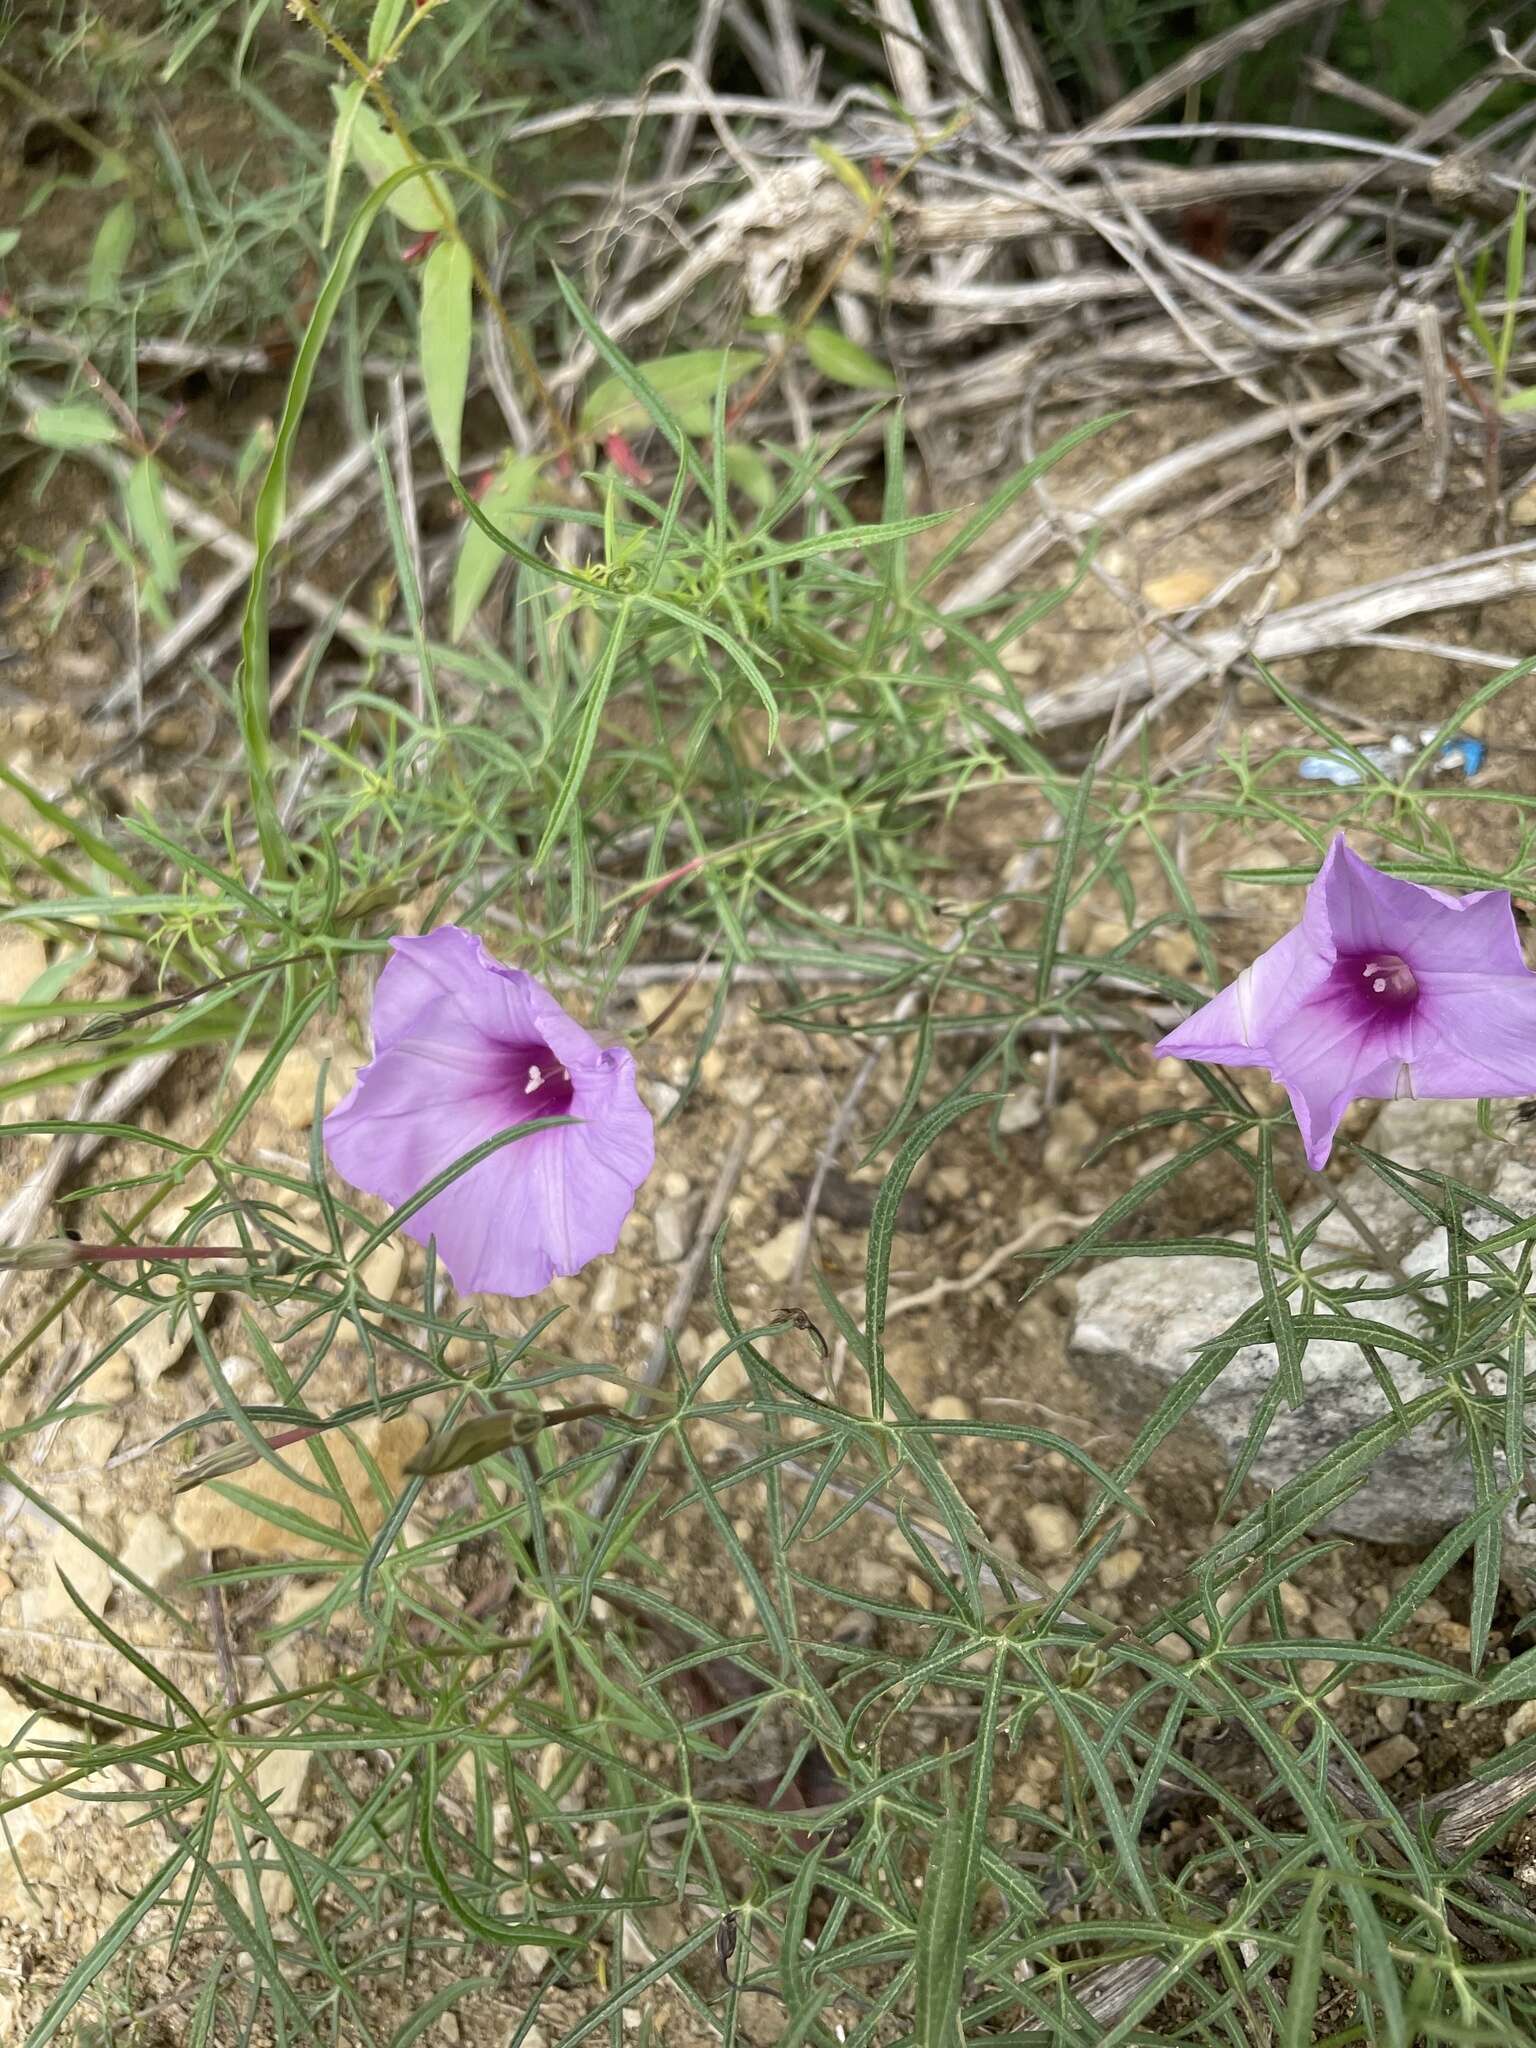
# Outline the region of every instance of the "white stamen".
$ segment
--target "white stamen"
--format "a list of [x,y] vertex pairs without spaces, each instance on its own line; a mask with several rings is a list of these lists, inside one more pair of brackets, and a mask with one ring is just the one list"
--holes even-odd
[[1242,971],[1235,986],[1235,993],[1243,1044],[1252,1047],[1252,971],[1251,966]]
[[1365,964],[1363,971],[1364,975],[1368,977],[1374,975],[1378,970],[1379,963],[1375,961],[1370,961]]
[[1385,977],[1379,977],[1374,980],[1372,985],[1375,992],[1380,993],[1385,991],[1387,984]]
[[531,1064],[525,1086],[525,1094],[531,1094],[537,1090],[541,1084],[543,1078],[541,1070],[537,1064]]

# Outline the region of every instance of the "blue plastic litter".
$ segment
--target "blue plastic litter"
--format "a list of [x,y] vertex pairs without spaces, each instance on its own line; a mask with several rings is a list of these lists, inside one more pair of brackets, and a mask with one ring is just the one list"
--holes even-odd
[[[1386,744],[1361,746],[1354,750],[1388,779],[1400,780],[1424,746],[1434,739],[1436,728],[1425,728],[1416,739],[1406,734],[1395,734]],[[1436,775],[1459,774],[1470,780],[1478,774],[1485,762],[1486,748],[1482,741],[1462,734],[1439,749],[1430,767]],[[1301,780],[1326,782],[1338,787],[1356,786],[1365,779],[1353,760],[1340,751],[1304,756],[1297,769]]]

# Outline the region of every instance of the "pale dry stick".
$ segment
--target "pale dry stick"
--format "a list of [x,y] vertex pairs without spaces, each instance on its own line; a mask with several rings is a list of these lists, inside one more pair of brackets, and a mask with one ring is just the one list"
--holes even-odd
[[[213,344],[207,345],[162,337],[135,339],[132,352],[140,366],[164,367],[189,371],[216,371],[222,374],[268,374],[287,368],[294,352],[292,348],[270,349],[258,346],[246,348]],[[385,380],[401,374],[419,380],[419,372],[412,365],[401,365],[391,358],[363,357],[359,365],[364,375]]]
[[[965,201],[905,195],[893,202],[891,217],[901,251],[916,253],[955,241],[1005,244],[1049,234],[1094,234],[1088,214],[1103,202],[1102,188],[1095,183],[1053,183],[1044,194],[1019,192],[1020,175],[1035,168],[1026,152],[993,146],[991,154],[1007,167],[1007,176],[935,156],[931,168],[932,181],[975,190],[977,198]],[[1239,162],[1212,168],[1139,165],[1118,175],[1126,195],[1145,213],[1178,213],[1190,207],[1249,199],[1286,201],[1313,195],[1332,196],[1362,175],[1367,187],[1405,193],[1426,193],[1440,164],[1433,156],[1398,146],[1334,137],[1335,147],[1363,156],[1366,162],[1302,160]],[[1237,123],[1195,123],[1213,139],[1274,139],[1271,129],[1233,136]],[[1284,131],[1294,140],[1317,144],[1327,139],[1321,131]],[[1167,139],[1185,129],[1146,130],[1148,140]]]
[[[1065,112],[1048,66],[1024,13],[1011,11],[1004,0],[985,0],[987,16],[1009,104],[1018,127],[1026,133],[1042,133],[1051,121],[1065,122]],[[1079,257],[1071,238],[1064,234],[1052,235],[1034,257],[1040,269],[1071,273],[1079,267]]]
[[744,0],[727,0],[725,16],[750,66],[767,90],[772,90],[778,80],[778,62],[771,37],[765,32]]
[[1021,129],[1042,132],[1052,123],[1066,125],[1067,112],[1051,71],[1024,10],[1014,7],[1009,0],[984,0],[1008,99]]
[[[238,547],[219,549],[236,564],[227,574],[213,578],[185,614],[145,653],[137,668],[114,680],[98,706],[98,715],[109,716],[131,699],[136,688],[149,681],[199,643],[247,581],[255,553],[240,536],[227,535]],[[359,442],[312,483],[295,502],[284,523],[283,536],[289,543],[314,518],[333,507],[338,496],[375,467],[373,444],[370,440]],[[426,417],[425,399],[419,397],[410,401],[406,414],[412,430]],[[328,617],[334,605],[324,598],[321,617]]]
[[[1057,312],[1074,312],[1094,304],[1141,300],[1153,292],[1145,277],[1134,272],[1083,268],[1071,276],[1018,280],[957,281],[953,286],[914,273],[888,280],[873,265],[855,259],[849,263],[839,284],[868,298],[949,314],[949,321],[934,324],[933,332],[942,336],[972,332],[980,316],[1013,322]],[[1287,339],[1314,349],[1337,346],[1337,337],[1272,299],[1294,331]],[[1330,293],[1349,285],[1364,287],[1380,273],[1363,263],[1341,278],[1337,273],[1309,281],[1311,288],[1294,293],[1299,298]],[[1255,321],[1245,321],[1230,307],[1221,308],[1220,324],[1240,327],[1248,338],[1269,345],[1272,332]],[[1191,261],[1188,266],[1206,287],[1217,281],[1232,288],[1242,285],[1239,277],[1200,269]],[[1215,364],[1222,376],[1240,382],[1246,366],[1240,361]],[[1212,357],[1198,330],[1190,326],[1185,337],[1207,362]],[[1385,331],[1395,331],[1405,323],[1392,323]],[[1258,402],[1268,405],[1275,401],[1263,396]]]
[[[1185,482],[1188,477],[1276,436],[1292,435],[1304,426],[1356,411],[1359,401],[1353,394],[1307,401],[1281,409],[1273,409],[1176,449],[1109,488],[1080,514],[1070,515],[1081,530],[1103,526],[1117,518],[1140,512]],[[1030,523],[946,595],[946,608],[958,612],[978,607],[1006,591],[1022,572],[1058,542],[1060,534],[1050,519],[1042,516]]]
[[[701,81],[707,81],[712,65],[724,0],[704,0],[698,10],[693,40],[688,53],[687,66],[693,77]],[[664,183],[674,187],[685,165],[697,125],[698,113],[691,110],[677,115],[663,151],[661,162],[661,177]]]
[[777,86],[785,98],[797,104],[814,100],[820,59],[809,59],[801,39],[790,0],[762,0],[769,24],[777,73]]
[[[841,89],[834,102],[806,105],[754,95],[709,92],[707,105],[693,93],[613,95],[567,105],[557,110],[515,122],[499,132],[499,142],[505,145],[607,120],[627,120],[639,115],[664,116],[705,113],[711,109],[721,114],[778,123],[818,132],[838,126],[853,107],[862,107],[883,126],[888,126],[893,143],[905,136],[910,141],[910,127],[892,118],[886,99],[872,87],[852,86]],[[958,102],[945,103],[938,111],[948,114],[960,111]],[[732,8],[727,4],[727,19],[733,19]]]
[[[1064,1211],[1054,1211],[1037,1217],[1019,1234],[993,1251],[971,1272],[957,1279],[939,1278],[914,1293],[897,1296],[887,1303],[886,1323],[903,1314],[933,1305],[951,1295],[967,1293],[982,1285],[1022,1252],[1031,1248],[1041,1235],[1065,1226],[1077,1234],[1095,1220],[1092,1216],[1080,1216]],[[856,1302],[861,1291],[851,1289],[844,1298]]]
[[[1184,651],[1160,660],[1157,687],[1184,686],[1246,654],[1266,664],[1303,657],[1355,642],[1361,633],[1376,631],[1418,614],[1482,605],[1536,592],[1536,542],[1526,542],[1455,559],[1270,614],[1249,645],[1242,633],[1225,628],[1210,635],[1200,656]],[[1026,703],[1023,722],[1002,706],[993,715],[1009,729],[1046,730],[1104,715],[1124,692],[1137,699],[1149,688],[1139,663],[1129,663],[1056,690],[1045,691]]]
[[1438,503],[1444,494],[1448,478],[1451,447],[1449,408],[1449,383],[1440,315],[1436,307],[1427,304],[1418,310],[1415,321],[1422,380],[1423,433],[1430,464],[1424,489],[1431,503]]
[[898,101],[907,112],[920,119],[932,113],[932,95],[926,59],[923,53],[924,41],[911,0],[872,0],[872,10],[879,18],[886,60]]
[[[1464,84],[1435,110],[1417,121],[1405,134],[1405,144],[1418,147],[1439,142],[1454,133],[1499,87],[1501,80],[1496,66]],[[1287,230],[1277,241],[1285,269],[1298,270],[1320,262],[1343,229],[1336,214],[1353,194],[1348,188],[1314,210],[1312,217]],[[1519,45],[1521,58],[1536,50],[1536,31]],[[1392,296],[1397,288],[1389,283],[1386,296]],[[1273,260],[1274,251],[1266,253],[1266,261]]]
[[1160,107],[1182,99],[1188,89],[1221,71],[1238,58],[1263,48],[1276,36],[1334,4],[1336,0],[1280,0],[1278,4],[1200,45],[1088,124],[1070,144],[1052,151],[1046,159],[1049,168],[1056,172],[1075,167],[1092,156],[1098,143],[1118,137]]
[[[750,1113],[742,1118],[727,1148],[692,1245],[681,1268],[655,1342],[631,1384],[635,1390],[633,1413],[644,1414],[650,1405],[650,1390],[657,1385],[667,1365],[671,1346],[683,1328],[708,1265],[714,1237],[724,1221],[757,1130],[756,1120]],[[618,1452],[596,1480],[584,1507],[594,1521],[601,1518],[632,1465],[633,1447]]]
[[[411,424],[402,375],[396,374],[388,383],[389,425],[395,495],[399,508],[406,555],[421,603],[425,604],[427,595],[412,449]],[[425,680],[419,663],[412,663],[410,684],[412,713],[420,721],[426,713]]]
[[1421,119],[1418,113],[1371,86],[1356,80],[1318,57],[1309,55],[1302,59],[1302,68],[1305,76],[1316,89],[1332,97],[1341,98],[1371,113],[1391,126],[1407,131],[1413,129]]
[[1413,635],[1366,632],[1354,637],[1349,645],[1385,648],[1496,671],[1505,671],[1515,667],[1524,657],[1519,655],[1459,645]]
[[[64,1132],[55,1137],[44,1162],[0,1210],[0,1245],[15,1246],[36,1236],[42,1217],[67,1175],[92,1157],[105,1141],[98,1132]],[[68,1113],[71,1121],[80,1121],[90,1112],[101,1123],[119,1123],[158,1083],[178,1055],[171,1052],[144,1055],[125,1066],[97,1097],[95,1081],[85,1083],[75,1098]],[[0,1274],[0,1301],[10,1290],[20,1269],[13,1268]]]
[[[1262,405],[1276,402],[1260,381],[1210,339],[1186,316],[1172,290],[1172,275],[1182,271],[1187,285],[1193,277],[1217,327],[1242,325],[1233,307],[1191,261],[1181,264],[1175,261],[1169,244],[1152,226],[1144,212],[1118,194],[1111,167],[1105,165],[1101,174],[1112,197],[1117,198],[1130,230],[1148,252],[1161,256],[1166,282],[1127,235],[1123,240],[1119,228],[1102,228],[1104,239],[1144,278],[1157,301],[1188,341],[1207,355],[1213,367],[1224,372],[1241,391]],[[1235,288],[1235,279],[1225,281]]]

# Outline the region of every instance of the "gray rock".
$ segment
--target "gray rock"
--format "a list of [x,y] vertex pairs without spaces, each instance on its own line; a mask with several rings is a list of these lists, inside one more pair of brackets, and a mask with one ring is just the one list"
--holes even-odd
[[[1224,1332],[1260,1298],[1255,1269],[1248,1261],[1213,1254],[1168,1258],[1140,1257],[1103,1264],[1082,1276],[1071,1342],[1073,1361],[1123,1423],[1136,1428],[1190,1366],[1200,1348]],[[1473,1510],[1476,1498],[1468,1457],[1442,1424],[1419,1430],[1381,1455],[1364,1483],[1317,1524],[1321,1528],[1383,1542],[1428,1544]],[[1305,1398],[1299,1408],[1278,1407],[1252,1467],[1252,1480],[1273,1490],[1315,1465],[1323,1455],[1388,1413],[1388,1402],[1359,1347],[1347,1342],[1312,1340],[1303,1360]],[[1405,1101],[1385,1106],[1367,1142],[1404,1168],[1447,1173],[1518,1214],[1536,1214],[1536,1169],[1504,1143],[1481,1136],[1473,1104]],[[1429,1280],[1445,1271],[1446,1232],[1426,1229],[1424,1217],[1364,1166],[1343,1185],[1344,1209],[1329,1215],[1304,1262],[1335,1282],[1354,1275],[1382,1287],[1378,1246],[1412,1275]],[[1243,1448],[1259,1406],[1273,1389],[1279,1364],[1272,1343],[1240,1348],[1180,1427],[1201,1427],[1231,1467]],[[1518,1522],[1512,1509],[1505,1520],[1507,1574],[1526,1581],[1536,1577],[1536,1515]],[[1402,1353],[1379,1353],[1404,1403],[1431,1389],[1435,1378]],[[1422,1314],[1410,1300],[1373,1300],[1363,1309],[1372,1319],[1404,1331],[1423,1329]],[[1509,1227],[1490,1211],[1475,1210],[1465,1220],[1474,1238]],[[1297,1224],[1315,1217],[1321,1204],[1314,1200],[1297,1209]]]

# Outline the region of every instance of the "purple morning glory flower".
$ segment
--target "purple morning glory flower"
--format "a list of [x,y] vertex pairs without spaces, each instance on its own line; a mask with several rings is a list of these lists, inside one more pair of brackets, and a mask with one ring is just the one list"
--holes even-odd
[[401,1226],[419,1242],[435,1236],[443,1264],[460,1291],[528,1295],[613,1249],[654,1159],[653,1120],[639,1098],[632,1057],[622,1048],[600,1046],[531,975],[496,961],[473,934],[444,925],[423,936],[395,938],[373,1004],[374,1059],[361,1070],[351,1094],[325,1119],[324,1136],[332,1164],[354,1185],[400,1207],[463,1154],[517,1124],[554,1115],[582,1120],[511,1142],[453,1181]]
[[1352,852],[1338,835],[1307,895],[1301,922],[1157,1045],[1157,1053],[1208,1062],[1265,1067],[1289,1094],[1311,1167],[1323,1166],[1345,1109],[1353,1099],[1498,1097],[1536,1093],[1536,978],[1523,959],[1508,891],[1488,890],[1460,897],[1385,874]]

